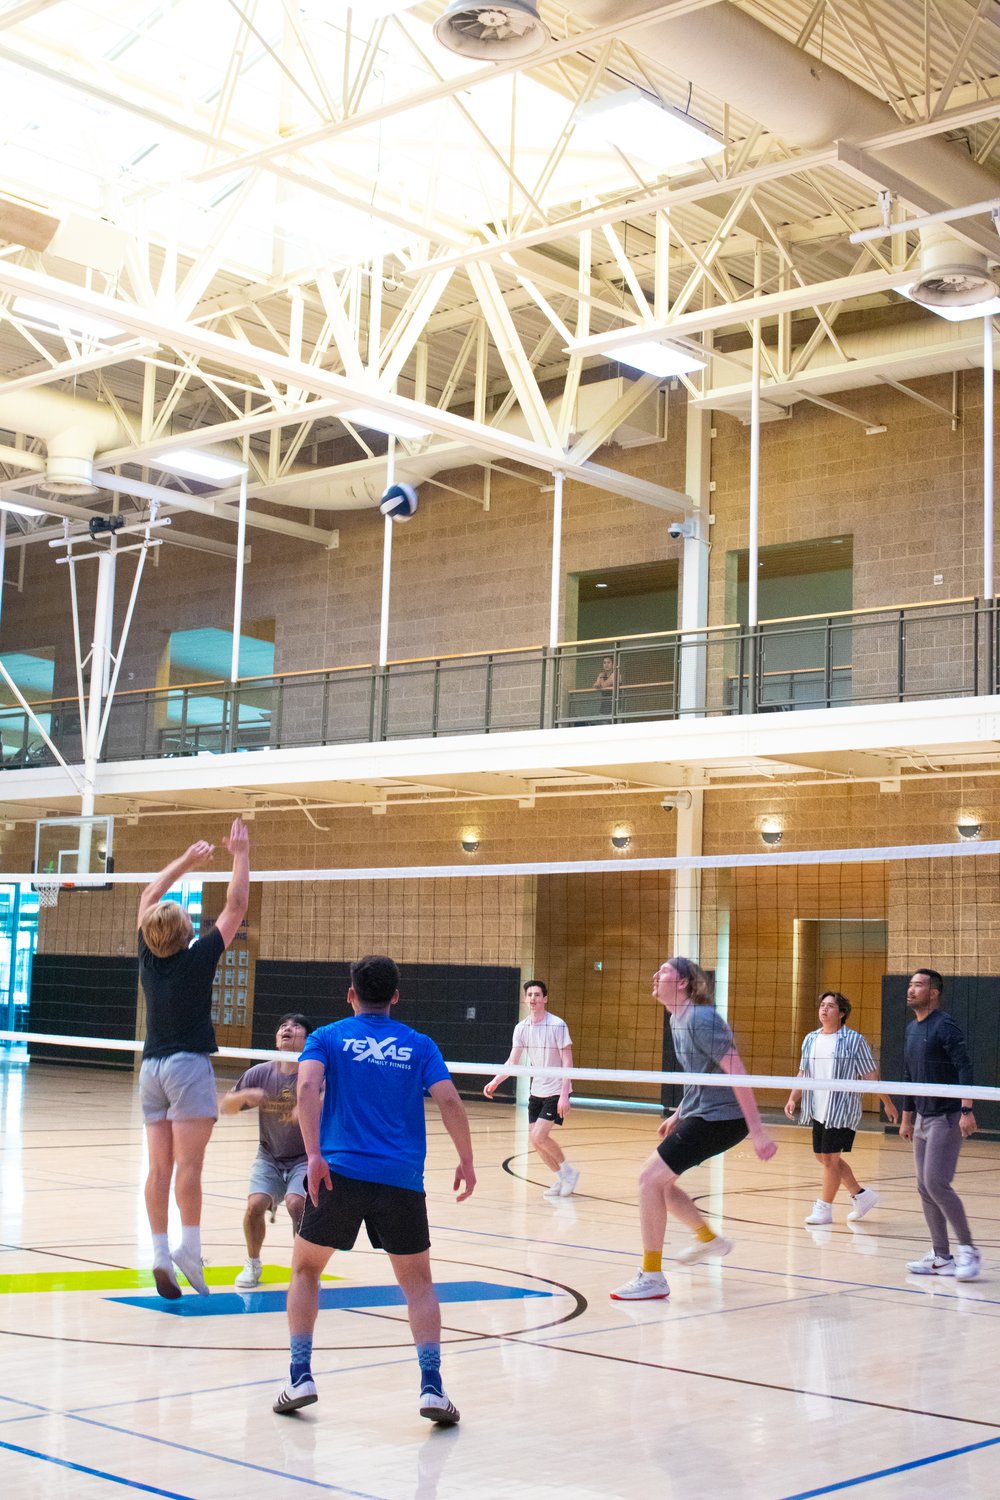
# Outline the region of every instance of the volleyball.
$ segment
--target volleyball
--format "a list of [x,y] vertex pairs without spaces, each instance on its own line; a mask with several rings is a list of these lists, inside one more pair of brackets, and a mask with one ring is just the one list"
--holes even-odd
[[386,489],[382,496],[379,507],[382,514],[399,523],[411,518],[416,510],[418,502],[417,490],[408,484],[393,484]]

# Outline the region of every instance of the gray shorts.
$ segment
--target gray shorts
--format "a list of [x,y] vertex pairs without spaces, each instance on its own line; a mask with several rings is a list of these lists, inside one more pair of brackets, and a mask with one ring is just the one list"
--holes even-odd
[[139,1093],[145,1122],[149,1124],[169,1120],[217,1119],[219,1111],[215,1075],[208,1055],[202,1053],[178,1052],[165,1057],[144,1059],[139,1076]]
[[252,1164],[249,1183],[249,1195],[260,1194],[269,1196],[273,1208],[277,1208],[287,1195],[305,1197],[307,1192],[306,1183],[307,1159],[286,1168],[280,1166],[267,1156],[260,1153]]

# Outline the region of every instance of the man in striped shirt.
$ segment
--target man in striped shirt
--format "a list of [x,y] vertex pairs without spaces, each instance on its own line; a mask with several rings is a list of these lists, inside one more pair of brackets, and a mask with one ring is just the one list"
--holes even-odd
[[[554,1068],[571,1068],[573,1063],[570,1033],[564,1020],[547,1012],[548,990],[543,980],[531,979],[523,985],[529,1016],[515,1027],[510,1054],[506,1066],[515,1066],[523,1059],[532,1070],[529,1099],[529,1132],[532,1145],[546,1166],[557,1174],[544,1196],[551,1199],[573,1195],[580,1173],[566,1159],[552,1132],[555,1127],[561,1127],[570,1109],[571,1082],[569,1078],[560,1078],[545,1071]],[[509,1075],[500,1071],[484,1088],[485,1097],[492,1098],[496,1089]]]
[[[847,1217],[853,1222],[861,1219],[880,1201],[876,1190],[862,1187],[843,1156],[851,1151],[862,1114],[862,1096],[856,1093],[825,1089],[793,1089],[785,1105],[785,1115],[792,1120],[801,1097],[801,1124],[812,1124],[813,1150],[824,1171],[821,1195],[804,1222],[810,1226],[830,1225],[833,1217],[832,1206],[839,1187],[845,1186],[854,1199]],[[800,1078],[857,1080],[877,1078],[875,1058],[864,1036],[846,1025],[853,1006],[840,992],[824,992],[819,999],[819,1028],[804,1037],[799,1073]],[[891,1097],[882,1094],[881,1100],[890,1123],[896,1124],[898,1115]]]

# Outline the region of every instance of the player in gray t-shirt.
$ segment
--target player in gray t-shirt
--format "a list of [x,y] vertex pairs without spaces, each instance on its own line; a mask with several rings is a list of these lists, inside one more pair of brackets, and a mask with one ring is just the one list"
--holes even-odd
[[[728,1254],[733,1244],[709,1228],[692,1199],[678,1187],[680,1174],[749,1137],[758,1158],[766,1161],[776,1153],[777,1146],[763,1128],[752,1089],[686,1083],[680,1105],[663,1121],[658,1132],[662,1143],[645,1163],[640,1178],[640,1222],[643,1241],[643,1264],[633,1279],[610,1294],[613,1300],[663,1299],[670,1294],[661,1266],[668,1211],[673,1213],[693,1232],[694,1240],[675,1257],[685,1265]],[[715,1009],[706,974],[689,959],[678,956],[667,960],[654,975],[653,996],[667,1010],[673,1044],[681,1069],[688,1074],[746,1073],[727,1022]]]
[[276,1050],[297,1055],[287,1061],[264,1062],[248,1069],[220,1103],[221,1113],[228,1114],[255,1108],[259,1110],[259,1151],[251,1168],[248,1200],[243,1223],[248,1259],[234,1283],[241,1290],[251,1290],[259,1285],[262,1273],[261,1252],[265,1235],[265,1217],[269,1210],[273,1221],[277,1208],[283,1200],[293,1225],[293,1232],[297,1232],[305,1201],[306,1152],[296,1114],[297,1057],[313,1027],[304,1015],[292,1012],[281,1019],[276,1032]]

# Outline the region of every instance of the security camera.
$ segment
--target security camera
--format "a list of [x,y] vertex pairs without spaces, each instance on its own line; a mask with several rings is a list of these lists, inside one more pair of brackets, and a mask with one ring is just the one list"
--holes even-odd
[[690,808],[692,799],[690,792],[682,790],[675,793],[667,794],[661,799],[660,806],[665,811],[685,810]]
[[668,530],[668,536],[674,540],[682,538],[685,534],[684,523],[677,521],[670,523]]

